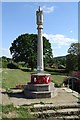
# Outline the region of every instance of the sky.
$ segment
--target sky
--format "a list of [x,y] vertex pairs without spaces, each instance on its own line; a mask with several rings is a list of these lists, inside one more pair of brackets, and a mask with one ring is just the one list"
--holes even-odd
[[[76,2],[2,2],[2,46],[0,46],[0,51],[2,51],[2,55],[0,52],[0,56],[4,56],[11,57],[9,49],[11,45],[12,42],[20,35],[26,33],[30,33],[37,34],[36,16],[36,9],[37,11],[39,6],[40,6],[44,13],[43,33],[43,37],[44,36],[48,39],[51,44],[51,47],[53,51],[53,56],[55,57],[60,56],[64,56],[68,54],[67,52],[71,44],[71,43],[75,43],[78,42],[78,3]],[[1,6],[1,2],[0,4]]]

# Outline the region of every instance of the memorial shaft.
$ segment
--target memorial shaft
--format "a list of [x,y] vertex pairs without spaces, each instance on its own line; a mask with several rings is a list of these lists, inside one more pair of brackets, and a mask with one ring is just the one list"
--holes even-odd
[[38,27],[37,28],[38,32],[38,36],[37,47],[37,71],[42,72],[40,71],[44,71],[43,58],[43,39],[42,35],[43,25],[43,12],[44,11],[40,10],[40,6],[39,9],[36,13],[37,19],[37,23]]

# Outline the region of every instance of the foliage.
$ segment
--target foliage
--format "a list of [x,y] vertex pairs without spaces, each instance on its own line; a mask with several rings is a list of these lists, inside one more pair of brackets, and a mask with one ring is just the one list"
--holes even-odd
[[75,77],[76,77],[80,79],[80,70],[78,71],[74,71],[68,75]]
[[80,68],[80,43],[72,43],[69,49],[68,48],[68,53],[69,53],[66,57],[66,68],[68,72],[76,70],[79,70]]
[[18,69],[18,68],[17,64],[10,62],[12,63],[8,63],[7,66],[7,68],[14,69]]
[[[9,119],[9,117],[7,117],[8,114],[11,113],[9,114],[15,113],[15,115],[11,117],[10,115],[10,118],[12,120],[13,119],[14,120],[19,118],[19,119],[23,118],[21,119],[26,118],[26,120],[30,119],[28,118],[32,118],[34,117],[30,114],[30,110],[28,106],[23,107],[25,106],[14,107],[13,104],[8,104],[10,105],[3,105],[2,107],[2,111],[3,115],[2,113],[2,118],[7,118]],[[6,119],[6,120],[7,120],[8,119]]]
[[58,67],[58,69],[65,69],[65,66],[60,64]]
[[[68,48],[68,52],[71,56],[72,54],[71,62],[70,59],[69,62],[70,60],[70,65],[71,63],[72,62],[73,62],[73,71],[74,70],[77,68],[74,66],[78,65],[77,66],[78,70],[80,70],[80,43],[72,43],[69,49]],[[74,60],[72,61],[72,58]],[[68,64],[67,66],[69,66]],[[73,56],[74,56],[75,57],[73,57]],[[75,64],[76,64],[76,65],[75,65]]]
[[66,73],[66,70],[61,68],[62,69],[51,68],[47,67],[43,70],[50,72],[57,72],[62,73]]
[[30,113],[30,109],[26,106],[27,107],[21,106],[18,108],[17,109],[17,113],[18,113],[20,118],[32,118],[33,117]]
[[4,56],[3,56],[1,57],[0,58],[0,68],[7,68],[8,63],[11,61],[11,58],[8,58]]
[[57,66],[61,65],[64,65],[65,67],[66,63],[66,56],[60,56],[58,57],[54,57],[53,60],[53,64],[54,62]]
[[78,55],[80,52],[80,43],[72,43],[69,49],[68,48],[68,53],[69,53],[73,55]]
[[66,56],[66,68],[67,72],[69,72],[77,69],[78,65],[78,62],[76,57],[78,57],[76,55],[70,54]]
[[0,68],[2,68],[2,58],[0,56]]
[[[35,34],[22,34],[24,35],[20,35],[17,39],[16,37],[16,40],[14,40],[10,48],[10,51],[12,55],[13,60],[16,62],[25,62],[26,65],[27,63],[27,67],[31,67],[32,69],[32,70],[36,67],[37,59],[37,35]],[[44,50],[43,48],[44,59],[45,65],[50,62],[51,62],[52,56],[53,58],[52,53],[51,44],[49,43],[49,39],[48,41],[44,36],[43,38],[43,46]]]
[[80,70],[80,53],[79,51],[78,58],[78,70]]
[[2,111],[3,113],[7,113],[11,112],[15,110],[15,106],[14,108],[13,104],[9,104],[11,105],[6,105],[6,107],[4,106],[2,107]]
[[6,57],[4,55],[2,58],[2,66],[3,68],[7,68],[7,66],[8,62]]

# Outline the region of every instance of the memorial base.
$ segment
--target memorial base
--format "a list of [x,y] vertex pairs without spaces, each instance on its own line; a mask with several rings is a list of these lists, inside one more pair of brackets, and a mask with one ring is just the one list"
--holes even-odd
[[27,99],[28,98],[35,98],[33,99],[38,98],[52,98],[54,95],[55,90],[54,85],[53,83],[45,84],[35,84],[29,83],[25,86],[24,91],[24,93]]
[[34,98],[32,99],[39,98],[51,98],[55,96],[56,94],[54,93],[56,93],[54,85],[55,84],[51,82],[50,78],[50,74],[38,73],[34,73],[36,74],[32,74],[31,77],[31,82],[30,82],[26,85],[24,89],[24,93],[26,98]]

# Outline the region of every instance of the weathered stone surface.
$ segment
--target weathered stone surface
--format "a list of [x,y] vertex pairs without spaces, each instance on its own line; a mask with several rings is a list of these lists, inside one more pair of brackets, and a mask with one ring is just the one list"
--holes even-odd
[[27,99],[28,98],[49,98],[53,97],[54,92],[55,94],[54,84],[53,83],[47,84],[36,84],[28,83],[24,89],[24,93]]
[[37,91],[35,92],[40,91],[49,91],[50,87],[48,86],[51,84],[36,84],[28,83],[28,84],[25,89],[28,90],[33,91]]

